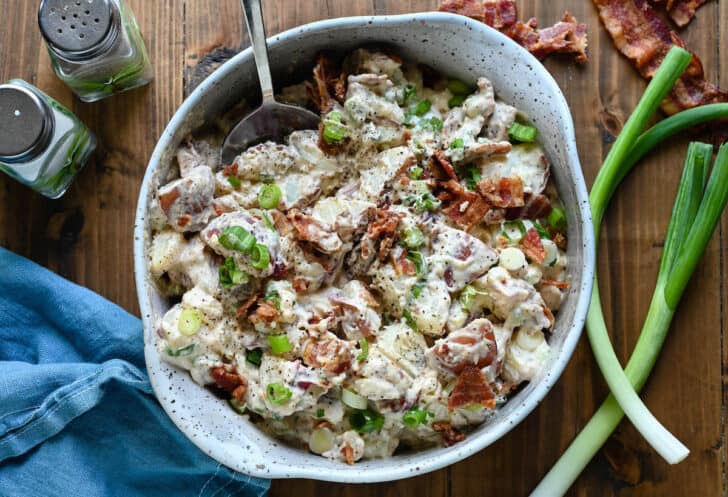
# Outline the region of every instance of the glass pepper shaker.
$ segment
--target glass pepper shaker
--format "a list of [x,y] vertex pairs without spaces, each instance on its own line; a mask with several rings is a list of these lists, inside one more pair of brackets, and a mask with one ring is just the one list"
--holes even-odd
[[56,101],[38,89],[22,80],[14,79],[0,86],[0,169],[15,179],[50,198],[57,198],[63,195],[96,146],[96,138],[84,124],[72,113]]
[[122,0],[41,0],[38,17],[40,30],[46,42],[54,70],[59,78],[65,82],[81,100],[88,102],[94,101],[147,84],[152,78],[152,69],[147,55],[146,48],[134,15]]

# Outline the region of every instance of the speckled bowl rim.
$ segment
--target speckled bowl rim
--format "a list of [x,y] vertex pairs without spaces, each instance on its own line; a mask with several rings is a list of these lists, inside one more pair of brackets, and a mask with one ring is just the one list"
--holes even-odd
[[[337,470],[318,466],[319,456],[300,451],[310,464],[291,467],[276,462],[270,455],[263,465],[231,459],[225,451],[219,450],[220,441],[212,437],[191,436],[185,428],[187,426],[162,394],[155,375],[149,370],[152,386],[164,409],[176,425],[203,451],[227,466],[249,475],[264,478],[309,478],[321,480],[354,483],[389,481],[406,478],[440,469],[464,459],[492,444],[506,434],[532,412],[560,377],[577,344],[584,326],[593,281],[595,253],[591,213],[589,208],[588,195],[576,149],[573,121],[566,100],[556,82],[539,61],[503,34],[477,21],[447,13],[429,12],[403,15],[350,17],[319,21],[294,28],[274,36],[269,41],[271,45],[311,32],[319,32],[335,28],[361,27],[370,24],[398,25],[404,22],[457,23],[490,37],[502,45],[514,46],[519,49],[526,64],[536,73],[545,87],[557,100],[565,125],[563,133],[568,142],[566,154],[569,163],[559,166],[568,168],[575,179],[578,218],[581,223],[583,259],[581,266],[571,270],[580,270],[583,278],[579,290],[573,318],[557,359],[552,362],[551,367],[529,395],[525,397],[509,416],[450,448],[433,455],[431,450],[415,452],[388,465],[386,459],[379,467],[362,470],[343,464]],[[174,135],[204,95],[228,74],[235,71],[238,65],[252,56],[252,50],[248,48],[225,63],[199,85],[174,114],[155,147],[141,186],[134,230],[134,250],[135,278],[139,302],[145,333],[145,358],[149,366],[151,354],[157,354],[156,348],[146,343],[154,324],[152,316],[152,306],[148,288],[149,277],[146,271],[146,229],[145,218],[148,200],[155,173],[165,155],[174,145]]]

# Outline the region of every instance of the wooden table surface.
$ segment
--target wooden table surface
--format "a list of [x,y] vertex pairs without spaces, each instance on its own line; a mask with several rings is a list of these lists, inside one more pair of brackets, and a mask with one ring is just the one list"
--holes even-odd
[[[93,104],[80,103],[53,75],[37,26],[37,0],[0,0],[0,80],[18,77],[31,82],[71,108],[97,134],[101,147],[64,197],[56,201],[47,200],[0,174],[0,244],[96,291],[134,313],[138,313],[133,275],[132,228],[140,181],[156,141],[178,105],[210,70],[245,46],[239,0],[129,0],[145,36],[155,72],[155,82],[144,88]],[[725,257],[727,225],[724,218],[683,300],[663,352],[643,395],[647,404],[663,423],[692,450],[687,460],[671,468],[649,448],[629,423],[623,423],[572,488],[570,496],[726,496],[728,491],[725,417],[727,401],[728,355],[723,309],[728,301]],[[525,421],[488,449],[447,469],[396,483],[360,486],[297,480],[273,482],[272,496],[487,496],[525,496],[548,470],[605,397],[606,389],[584,337],[559,383]],[[623,361],[632,350],[652,293],[664,234],[686,150],[687,138],[675,139],[647,158],[622,185],[605,220],[599,257],[605,312],[618,355]],[[645,87],[628,62],[618,55],[599,22],[593,4],[587,0],[519,0],[520,18],[536,16],[544,26],[557,21],[566,8],[589,26],[589,62],[582,68],[564,59],[552,59],[546,63],[571,105],[576,126],[579,151],[587,183],[591,183],[613,139]],[[404,13],[436,9],[438,0],[268,0],[264,6],[268,35],[311,21],[342,16]],[[701,57],[710,79],[728,87],[728,50],[719,51],[728,36],[728,1],[710,1],[681,35]]]

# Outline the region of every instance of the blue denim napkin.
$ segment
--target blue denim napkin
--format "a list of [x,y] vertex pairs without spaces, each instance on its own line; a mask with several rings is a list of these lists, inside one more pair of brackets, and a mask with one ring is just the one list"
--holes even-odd
[[189,441],[165,414],[153,395],[144,366],[142,328],[139,320],[98,295],[65,280],[45,269],[0,247],[0,497],[18,497],[197,496],[201,497],[262,496],[267,493],[269,482],[234,472],[212,460]]

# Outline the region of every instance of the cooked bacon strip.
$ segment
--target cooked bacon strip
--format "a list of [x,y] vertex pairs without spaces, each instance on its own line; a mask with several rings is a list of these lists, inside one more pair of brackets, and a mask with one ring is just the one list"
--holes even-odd
[[280,313],[273,304],[260,298],[258,300],[258,305],[254,312],[248,317],[251,323],[256,324],[260,322],[264,322],[269,324],[275,322],[278,318]]
[[524,206],[524,189],[523,181],[519,175],[514,177],[506,177],[500,178],[497,182],[492,179],[487,179],[480,182],[477,186],[480,193],[491,205],[502,208],[511,207],[520,207]]
[[546,256],[546,252],[538,233],[534,228],[530,228],[521,241],[521,245],[524,253],[532,260],[540,264],[542,264]]
[[448,448],[458,442],[465,440],[465,434],[452,427],[451,423],[448,421],[437,421],[432,423],[432,427],[435,432],[440,432],[444,443]]
[[540,60],[553,53],[574,54],[577,63],[585,63],[587,59],[586,50],[588,42],[585,24],[578,23],[571,13],[566,12],[561,21],[548,28],[538,29],[536,18],[531,18],[527,23],[518,22],[507,30],[506,34],[529,51]]
[[[675,45],[685,48],[685,44],[656,13],[646,0],[594,0],[601,19],[619,51],[633,62],[639,72],[646,78],[651,78],[671,47]],[[728,92],[723,91],[715,85],[706,81],[702,65],[699,59],[694,55],[691,64],[675,85],[668,97],[662,102],[661,107],[667,114],[673,114],[682,110],[706,104],[728,101]]]
[[328,254],[339,252],[342,248],[343,244],[337,233],[330,231],[324,226],[310,215],[303,214],[299,209],[292,209],[288,214],[288,218],[292,224],[296,231],[298,240],[312,243],[321,251]]
[[550,201],[545,195],[540,194],[538,195],[524,194],[525,206],[518,208],[507,208],[505,217],[509,220],[520,219],[541,219],[547,216],[551,212],[552,208]]
[[348,465],[353,465],[355,461],[354,460],[354,455],[352,447],[347,443],[349,442],[345,443],[341,450],[342,455],[344,456],[345,460]]
[[463,15],[475,19],[503,32],[536,56],[539,60],[553,53],[574,54],[576,62],[583,63],[587,61],[586,49],[588,42],[587,38],[586,25],[578,22],[569,12],[565,13],[561,21],[551,27],[538,30],[536,18],[531,18],[527,23],[517,22],[517,8],[514,0],[442,0],[439,10]]
[[456,408],[470,405],[479,404],[492,409],[496,405],[493,392],[480,369],[476,366],[472,365],[466,365],[456,380],[456,384],[450,395],[448,402],[448,408],[452,410]]
[[397,257],[392,256],[392,263],[395,270],[398,275],[402,275],[411,276],[416,275],[416,265],[411,260],[407,258],[407,250],[401,249]]
[[257,296],[253,295],[246,300],[236,311],[236,319],[240,319],[247,315],[249,309],[255,304],[257,300]]

